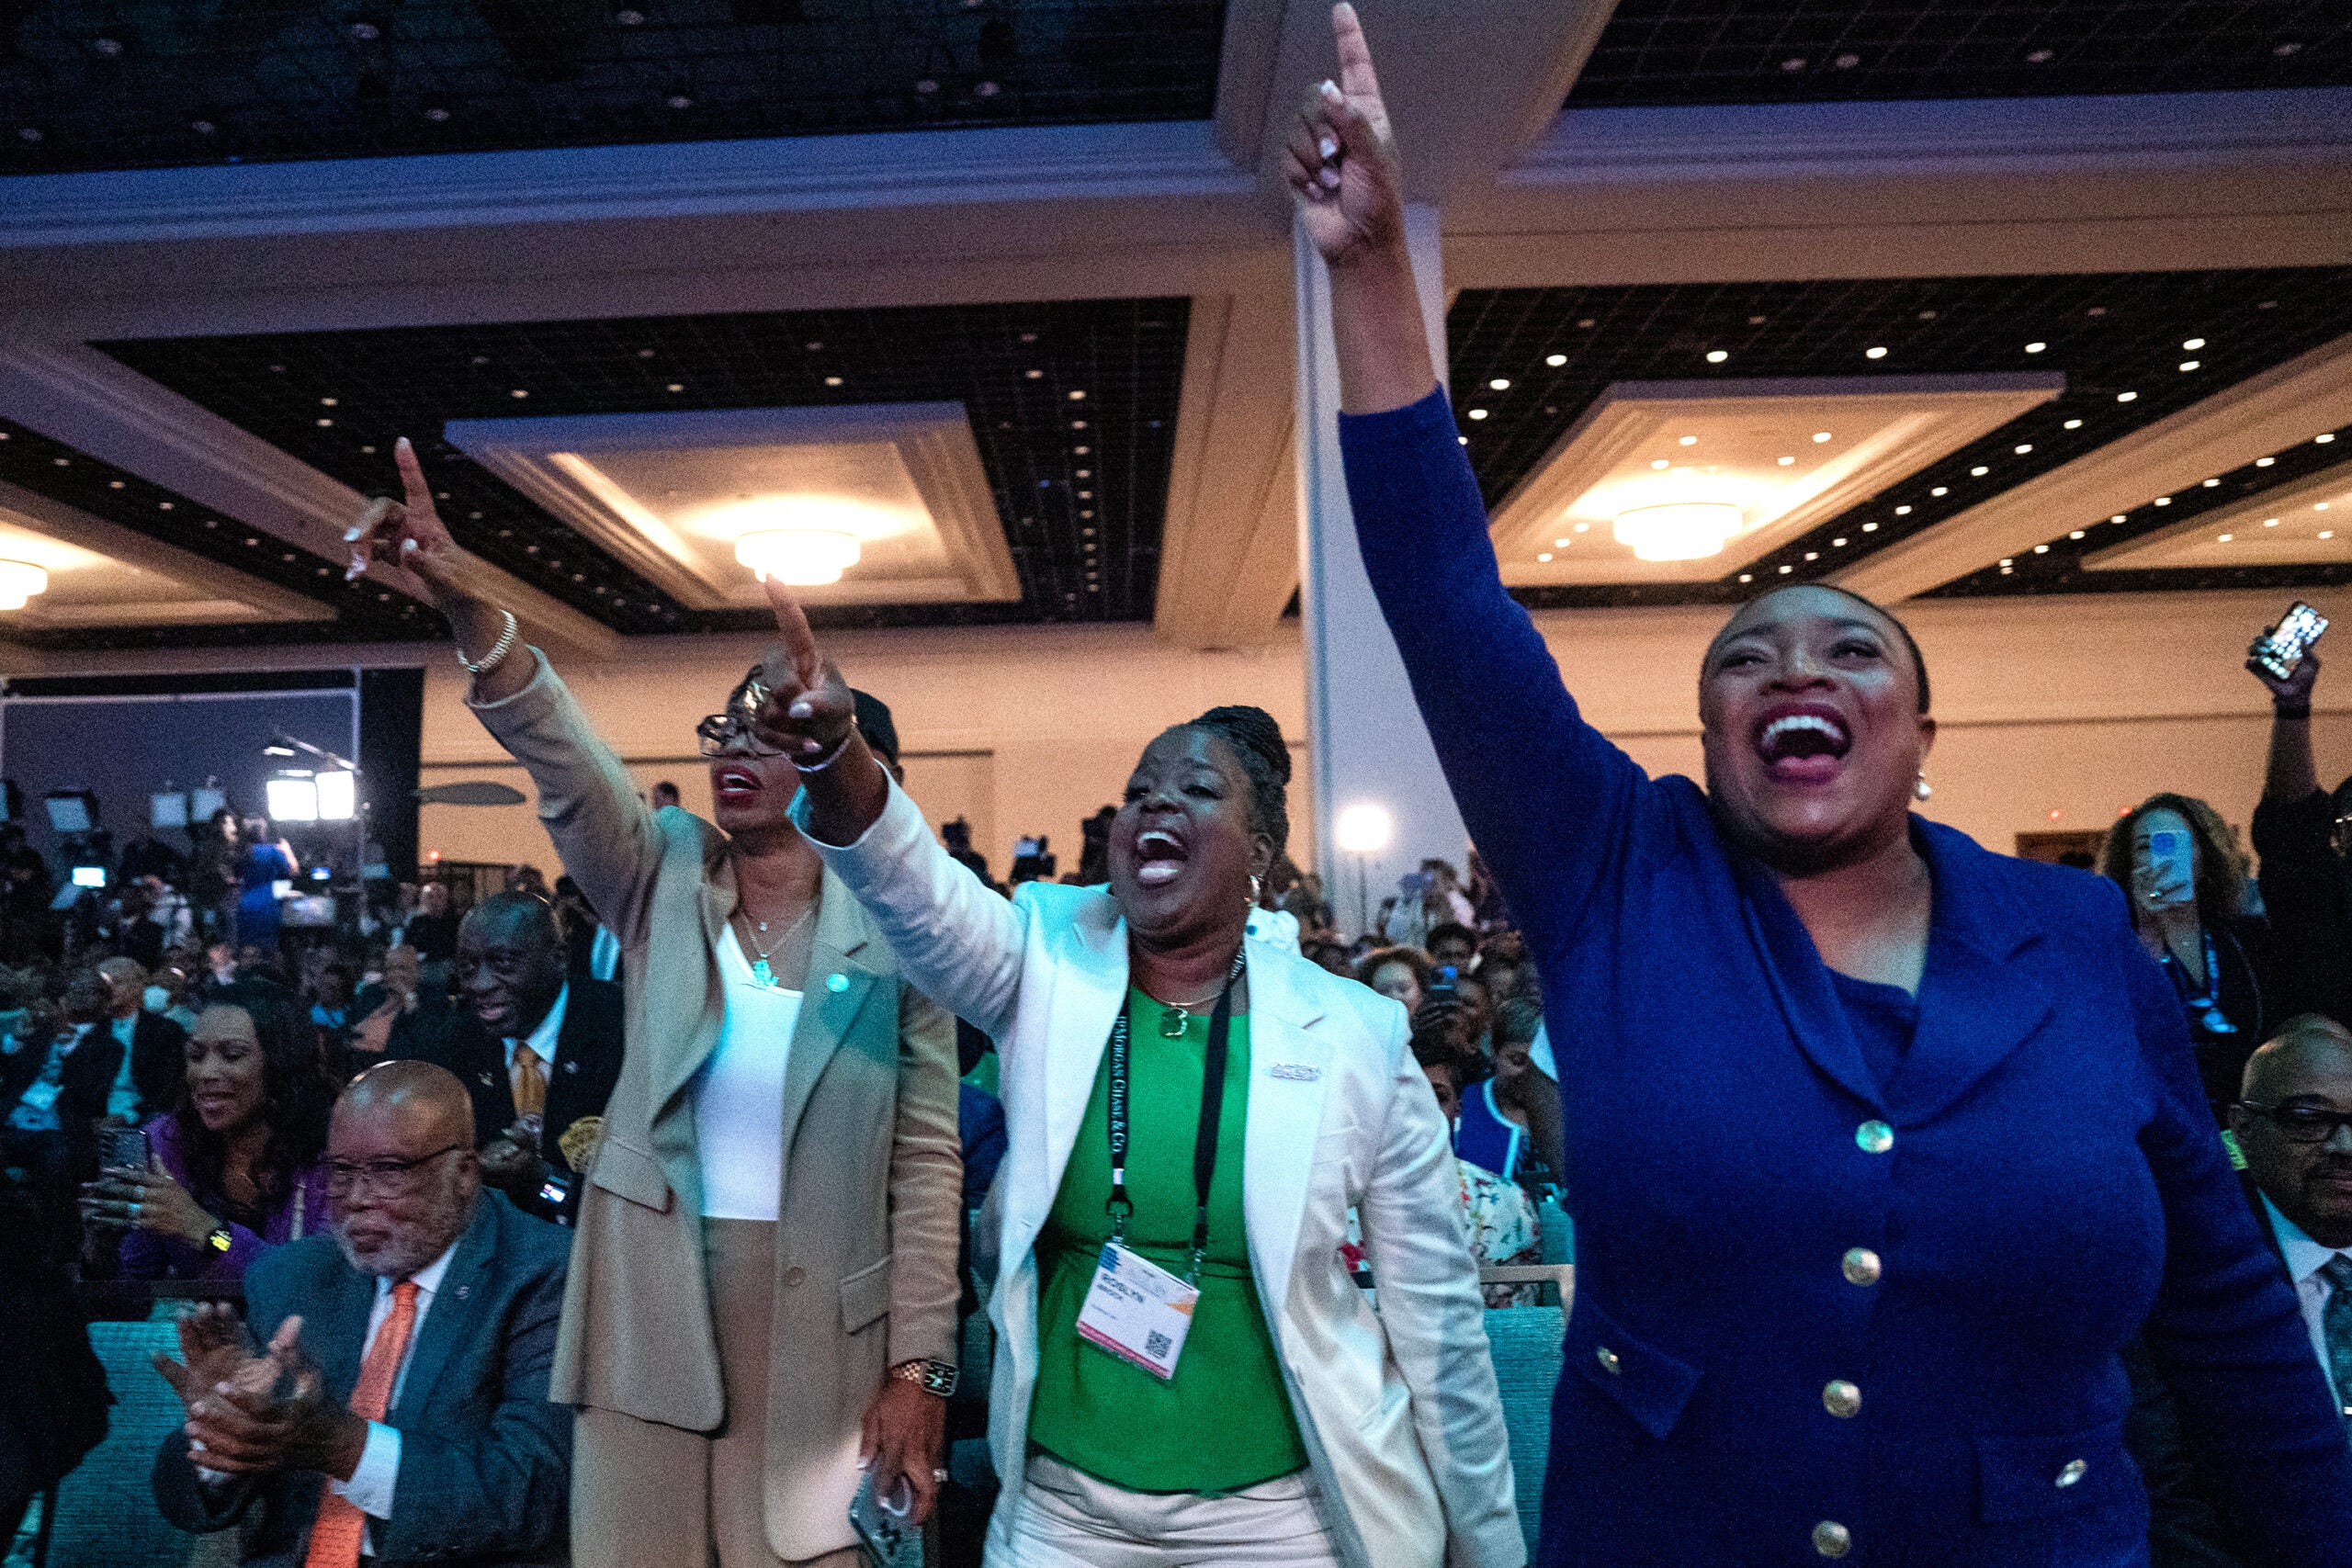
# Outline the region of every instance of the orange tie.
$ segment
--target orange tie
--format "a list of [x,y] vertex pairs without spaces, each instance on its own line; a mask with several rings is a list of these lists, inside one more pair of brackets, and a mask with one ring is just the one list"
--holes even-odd
[[537,1116],[543,1113],[547,1093],[547,1080],[541,1057],[526,1043],[517,1043],[513,1060],[512,1090],[517,1116]]
[[[415,1318],[419,1287],[412,1280],[403,1280],[393,1287],[391,1310],[370,1345],[348,1404],[353,1413],[370,1422],[382,1420]],[[331,1491],[323,1491],[303,1568],[356,1568],[363,1544],[366,1516],[345,1498]]]

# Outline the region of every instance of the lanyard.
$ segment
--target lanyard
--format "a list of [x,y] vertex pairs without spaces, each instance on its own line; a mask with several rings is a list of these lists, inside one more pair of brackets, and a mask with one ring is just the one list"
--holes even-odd
[[2162,963],[2185,1007],[2192,1011],[2192,1023],[2210,1034],[2230,1034],[2238,1032],[2220,1008],[2222,982],[2216,951],[2210,929],[2201,931],[2205,976],[2203,987],[2192,986],[2185,967],[2166,947]]
[[[1196,1212],[1187,1282],[1196,1284],[1205,1253],[1210,1193],[1216,1167],[1228,1049],[1233,987],[1244,970],[1243,954],[1238,951],[1212,1017],[1204,1064],[1203,1095],[1193,1156]],[[1112,1219],[1112,1241],[1123,1243],[1125,1224],[1135,1209],[1125,1186],[1125,1159],[1129,1143],[1129,1057],[1131,1029],[1128,1008],[1124,1005],[1113,1027],[1109,1044],[1108,1134],[1112,1187],[1105,1207]]]

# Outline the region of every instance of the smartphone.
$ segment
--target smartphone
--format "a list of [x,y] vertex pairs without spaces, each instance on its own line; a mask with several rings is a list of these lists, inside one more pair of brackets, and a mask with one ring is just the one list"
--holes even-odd
[[102,1168],[144,1170],[151,1165],[147,1134],[141,1128],[102,1128],[99,1136],[99,1162]]
[[1013,850],[1013,858],[1018,859],[1037,858],[1046,852],[1046,840],[1043,837],[1022,837],[1017,839]]
[[912,1491],[902,1476],[889,1495],[876,1497],[875,1472],[868,1470],[850,1505],[849,1516],[854,1530],[876,1568],[911,1568],[921,1558],[921,1530],[914,1525]]
[[2331,623],[2304,602],[2294,602],[2277,625],[2253,641],[2248,656],[2277,680],[2290,679],[2301,663],[2305,655]]
[[1458,998],[1458,971],[1456,965],[1445,964],[1434,967],[1426,999],[1430,1002],[1451,1001]]
[[2194,848],[2188,833],[2175,830],[2161,829],[2149,833],[2147,855],[2151,880],[2161,883],[2175,883],[2194,890]]

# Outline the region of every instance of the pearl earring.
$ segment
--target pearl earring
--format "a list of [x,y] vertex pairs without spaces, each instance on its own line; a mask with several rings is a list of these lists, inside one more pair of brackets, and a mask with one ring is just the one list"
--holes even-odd
[[1932,787],[1922,773],[1916,780],[1913,792],[1918,800],[1925,801],[1930,798],[1933,793]]

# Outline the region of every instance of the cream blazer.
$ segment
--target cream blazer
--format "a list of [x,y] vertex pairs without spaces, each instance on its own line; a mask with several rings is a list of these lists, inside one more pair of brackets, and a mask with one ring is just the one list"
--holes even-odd
[[[1459,1179],[1442,1117],[1408,1047],[1408,1021],[1398,1004],[1255,937],[1248,944],[1251,1041],[1243,1201],[1250,1265],[1332,1537],[1350,1568],[1519,1568],[1525,1556],[1476,1270],[1461,1235]],[[1126,928],[1107,891],[1029,883],[1007,904],[937,846],[918,807],[894,784],[885,813],[854,846],[817,846],[835,874],[874,914],[910,980],[996,1040],[1009,1143],[991,1199],[1001,1273],[989,1307],[999,1344],[990,1402],[990,1448],[1003,1487],[989,1529],[1001,1550],[1022,1506],[1030,1405],[1037,1371],[1039,1270],[1034,1250],[1085,1114],[1103,1050],[1129,986]],[[1340,1255],[1353,1208],[1377,1285],[1377,1307],[1351,1280]]]
[[540,815],[569,872],[625,949],[625,1055],[582,1192],[551,1378],[550,1398],[695,1431],[756,1418],[766,1429],[765,1529],[770,1547],[789,1562],[854,1546],[849,1520],[863,1412],[894,1364],[913,1359],[956,1359],[961,1162],[954,1020],[905,982],[870,916],[835,878],[826,877],[812,940],[808,987],[792,1037],[780,1134],[784,1143],[767,1409],[726,1410],[699,1221],[700,1178],[689,1087],[716,1044],[724,1009],[716,950],[738,897],[721,833],[682,809],[649,810],[621,761],[595,736],[569,691],[543,659],[531,682],[503,702],[470,704],[487,730],[533,774]]

